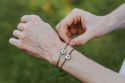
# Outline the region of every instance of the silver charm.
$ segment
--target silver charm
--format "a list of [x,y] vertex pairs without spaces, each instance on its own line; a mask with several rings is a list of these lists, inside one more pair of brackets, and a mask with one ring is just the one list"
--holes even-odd
[[69,60],[71,58],[69,54],[66,54],[65,57],[65,59]]
[[61,55],[65,55],[66,54],[66,50],[64,48],[62,49],[61,49],[60,53]]

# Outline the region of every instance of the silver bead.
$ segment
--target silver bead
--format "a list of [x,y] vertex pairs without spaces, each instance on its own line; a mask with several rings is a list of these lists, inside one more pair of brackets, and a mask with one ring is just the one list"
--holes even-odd
[[71,58],[69,54],[66,54],[65,59],[69,60]]
[[62,49],[61,49],[60,53],[61,55],[65,55],[66,54],[66,50],[64,48]]

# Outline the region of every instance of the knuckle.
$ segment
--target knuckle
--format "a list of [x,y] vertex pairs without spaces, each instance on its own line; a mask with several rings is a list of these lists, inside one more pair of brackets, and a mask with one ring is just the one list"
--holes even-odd
[[18,29],[22,24],[23,23],[19,23],[17,26]]
[[78,11],[79,9],[78,8],[74,8],[73,11],[74,12]]
[[31,18],[35,18],[39,19],[41,18],[37,15],[30,15]]
[[20,32],[16,30],[14,30],[12,34],[15,36],[16,35]]
[[17,30],[14,30],[12,34],[13,34],[13,35],[17,33]]
[[25,15],[21,17],[21,19],[25,19],[25,18],[29,17],[29,15]]
[[17,29],[22,29],[26,28],[27,24],[20,23],[17,25]]
[[73,13],[77,15],[81,13],[81,9],[76,8],[72,10],[72,14]]
[[55,28],[57,32],[63,32],[64,27],[63,29],[62,26],[63,28],[62,23],[59,23],[56,27],[57,28]]
[[79,8],[74,8],[73,11],[77,11],[78,9]]

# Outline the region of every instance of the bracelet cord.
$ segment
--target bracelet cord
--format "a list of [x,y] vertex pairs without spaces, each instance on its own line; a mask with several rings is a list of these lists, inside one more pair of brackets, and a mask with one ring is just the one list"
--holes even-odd
[[[58,62],[57,60],[57,65],[56,65],[58,69],[55,71],[54,70],[54,74],[53,72],[52,74],[49,78],[49,80],[52,80],[57,77],[61,77],[66,75],[68,74],[64,71],[62,69],[63,66],[67,60],[66,57],[64,61],[59,68],[58,68],[59,62],[62,56],[62,53],[59,57]],[[66,46],[64,47],[64,51],[66,49],[69,44],[70,43],[66,44]],[[74,48],[70,51],[69,55],[71,55],[72,51],[73,53]]]

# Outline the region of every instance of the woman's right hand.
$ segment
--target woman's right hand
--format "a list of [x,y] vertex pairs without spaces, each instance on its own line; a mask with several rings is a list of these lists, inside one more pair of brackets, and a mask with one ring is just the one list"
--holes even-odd
[[[89,41],[89,40],[94,38],[97,37],[104,35],[104,34],[109,32],[112,31],[108,29],[107,24],[107,16],[97,16],[83,10],[79,9],[74,9],[56,26],[56,30],[63,41],[67,43],[70,41],[70,45],[73,46],[80,45],[84,44]],[[78,35],[78,36],[72,39],[73,34],[74,35]]]

